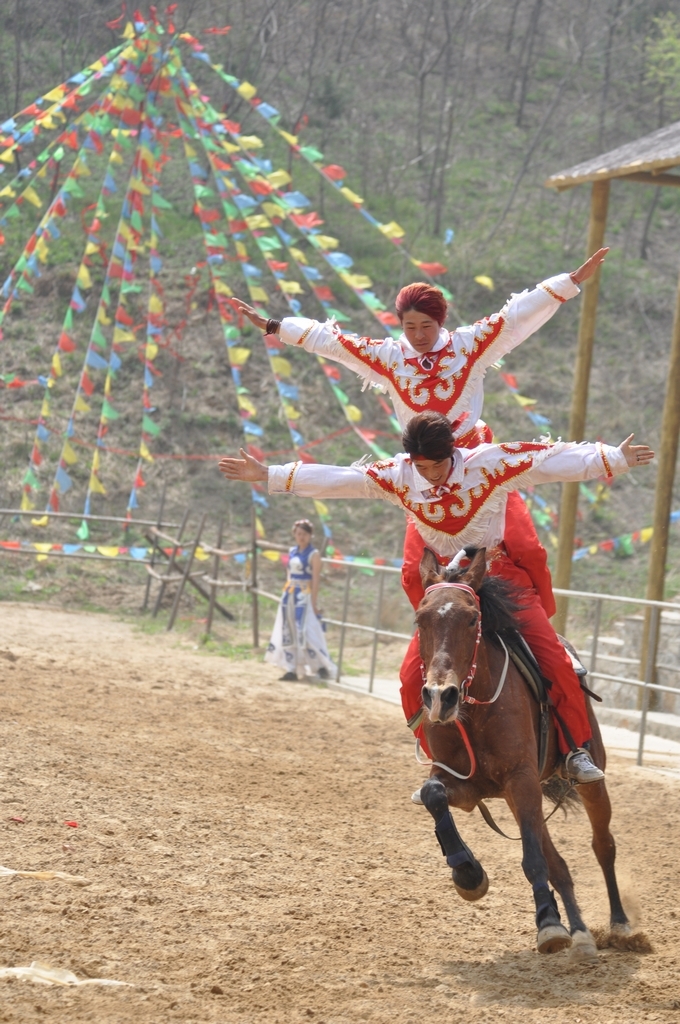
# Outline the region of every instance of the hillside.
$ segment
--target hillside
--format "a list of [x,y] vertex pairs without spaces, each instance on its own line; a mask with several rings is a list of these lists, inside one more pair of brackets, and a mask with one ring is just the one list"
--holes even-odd
[[[589,195],[586,188],[556,195],[542,187],[547,175],[680,117],[671,73],[678,45],[678,3],[639,3],[629,0],[546,4],[541,0],[477,0],[255,2],[231,6],[231,33],[203,36],[200,29],[225,24],[208,2],[185,3],[177,13],[178,25],[199,37],[227,72],[257,85],[259,95],[282,111],[281,126],[346,170],[346,182],[380,221],[400,223],[409,252],[449,268],[439,280],[455,297],[450,323],[469,322],[500,307],[509,294],[583,261]],[[167,514],[179,518],[187,505],[209,513],[212,532],[224,514],[230,545],[248,537],[251,501],[246,489],[226,488],[209,457],[242,444],[236,393],[206,272],[190,273],[206,257],[183,153],[173,141],[163,171],[163,194],[172,206],[159,218],[164,237],[160,242],[166,323],[168,347],[159,352],[152,395],[160,432],[153,440],[154,462],[145,462],[136,515],[153,517],[167,483]],[[631,431],[654,446],[658,436],[678,267],[675,243],[680,217],[678,192],[621,182],[613,185],[607,243],[613,247],[603,273],[587,432],[616,443]],[[52,4],[49,20],[39,4],[30,1],[0,8],[0,102],[6,117],[111,48],[119,37],[104,24],[120,12],[117,4],[92,2]],[[308,196],[329,231],[388,309],[400,285],[419,277],[418,270],[290,149],[235,92],[196,61],[190,70],[215,105],[249,133],[261,135],[271,165],[291,173],[289,188]],[[79,216],[66,223],[35,290],[11,306],[0,347],[0,376],[31,380],[47,372],[69,303],[85,239]],[[516,375],[521,395],[537,400],[533,409],[549,419],[552,436],[566,436],[579,300],[575,300],[507,360],[502,372]],[[106,494],[93,496],[92,510],[124,516],[135,474],[142,416],[143,366],[134,345],[122,349],[110,399],[118,415],[108,425],[101,454]],[[298,397],[299,430],[316,460],[350,462],[367,449],[351,430],[320,366],[303,352],[288,353]],[[0,390],[0,504],[17,508],[44,390],[37,384]],[[586,544],[629,533],[651,523],[654,469],[618,482],[597,503],[583,499],[579,538]],[[345,553],[399,557],[404,526],[398,512],[367,505],[331,504],[332,542]],[[242,342],[252,352],[241,375],[264,432],[258,445],[285,461],[293,447],[267,354],[256,333],[245,328]],[[641,592],[648,549],[635,545],[616,554],[601,552],[574,565],[574,587]],[[54,429],[39,473],[43,505],[56,466],[82,361],[82,353],[64,360],[64,373],[52,390]],[[500,439],[534,437],[538,429],[494,370],[488,376],[485,414]],[[399,442],[381,405],[343,370],[341,387],[382,450],[397,451]],[[80,455],[63,509],[82,513],[100,409],[79,419],[72,447]],[[289,520],[313,512],[308,503],[281,500],[259,511],[268,538],[284,543]],[[333,289],[350,328],[375,335],[378,325],[345,284],[334,278]],[[6,229],[0,272],[3,279],[14,264],[38,210]],[[141,252],[135,270],[144,288],[127,299],[132,320],[143,321],[148,297],[149,254]],[[83,210],[95,202],[107,160],[93,155],[91,177],[81,179]],[[101,297],[104,265],[93,260],[89,311]],[[672,539],[668,592],[679,590],[678,537]],[[231,289],[246,296],[238,259],[224,273]],[[1,536],[41,536],[34,527],[4,522]],[[302,281],[302,312],[319,317],[321,309]],[[100,235],[109,247],[116,230],[115,200]],[[559,490],[547,488],[541,496],[556,510]],[[287,311],[280,296],[267,306],[273,316]],[[95,379],[95,403],[104,399],[101,377]],[[257,266],[258,252],[248,238],[248,258]],[[491,279],[491,289],[474,281],[481,274]]]

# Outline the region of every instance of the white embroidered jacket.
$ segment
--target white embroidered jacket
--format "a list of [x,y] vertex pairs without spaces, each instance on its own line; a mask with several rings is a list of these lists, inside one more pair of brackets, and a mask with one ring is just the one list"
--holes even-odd
[[414,350],[405,337],[377,340],[342,334],[337,324],[293,317],[282,320],[279,337],[287,345],[298,346],[325,358],[339,362],[355,370],[367,381],[385,386],[392,400],[402,430],[416,413],[432,410],[442,413],[452,422],[468,413],[456,434],[460,436],[472,428],[481,414],[483,403],[483,380],[488,367],[516,347],[550,319],[562,303],[578,294],[579,290],[567,273],[543,281],[533,290],[513,295],[500,312],[452,332],[442,328],[433,349],[423,355]]
[[445,484],[434,488],[420,475],[409,457],[403,454],[368,465],[342,467],[297,463],[268,467],[268,493],[293,493],[301,497],[382,499],[404,508],[429,547],[442,557],[451,557],[468,545],[491,549],[503,540],[508,492],[533,484],[593,479],[603,475],[619,475],[629,470],[621,449],[602,444],[576,443],[511,442],[497,445],[483,444],[474,449],[455,449],[451,472]]

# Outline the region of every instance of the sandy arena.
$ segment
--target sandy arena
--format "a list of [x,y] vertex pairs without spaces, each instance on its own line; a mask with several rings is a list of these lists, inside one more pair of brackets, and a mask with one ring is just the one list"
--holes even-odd
[[[14,979],[1,981],[1,1021],[194,1022],[354,1024],[359,1021],[424,1024],[436,1021],[619,1024],[680,1021],[678,858],[679,817],[676,780],[615,760],[609,768],[620,881],[655,951],[647,954],[603,950],[596,966],[574,967],[566,953],[541,958],[535,951],[531,893],[520,868],[521,848],[491,833],[478,816],[457,815],[462,833],[490,874],[490,894],[475,906],[457,898],[426,812],[408,799],[422,778],[398,707],[312,686],[279,683],[271,666],[202,655],[171,636],[146,636],[108,617],[4,604],[0,612],[0,677],[3,683],[1,796],[2,865],[23,870],[51,869],[86,877],[93,884],[79,888],[57,880],[1,879],[4,897],[0,967],[45,963],[73,971],[80,978],[106,978],[130,983],[124,988],[44,986]],[[587,821],[582,813],[553,820],[552,833],[572,869],[590,927],[607,923],[605,885],[590,849]],[[506,808],[495,802],[502,827],[515,831]]]

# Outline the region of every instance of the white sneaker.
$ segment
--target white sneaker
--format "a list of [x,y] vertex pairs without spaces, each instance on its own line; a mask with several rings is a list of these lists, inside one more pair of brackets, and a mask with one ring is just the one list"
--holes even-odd
[[568,779],[572,780],[579,784],[586,784],[601,781],[605,778],[604,774],[593,762],[588,751],[582,748],[580,748],[568,754],[565,760],[565,768]]
[[420,789],[415,790],[411,796],[411,800],[414,804],[423,806],[423,802],[421,798],[421,793]]

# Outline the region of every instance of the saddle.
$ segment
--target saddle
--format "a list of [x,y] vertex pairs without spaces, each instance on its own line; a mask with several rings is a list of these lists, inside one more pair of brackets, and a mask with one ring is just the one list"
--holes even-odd
[[[570,745],[575,748],[568,731],[559,717],[549,695],[551,682],[543,676],[537,661],[528,643],[519,632],[514,631],[503,636],[510,657],[527,684],[529,690],[540,707],[539,740],[538,748],[539,776],[542,776],[546,764],[548,751],[549,722],[550,708],[556,714],[566,738]],[[582,689],[587,695],[600,702],[602,698],[589,689],[584,682],[588,672],[570,642],[558,634],[558,638],[569,656]]]

